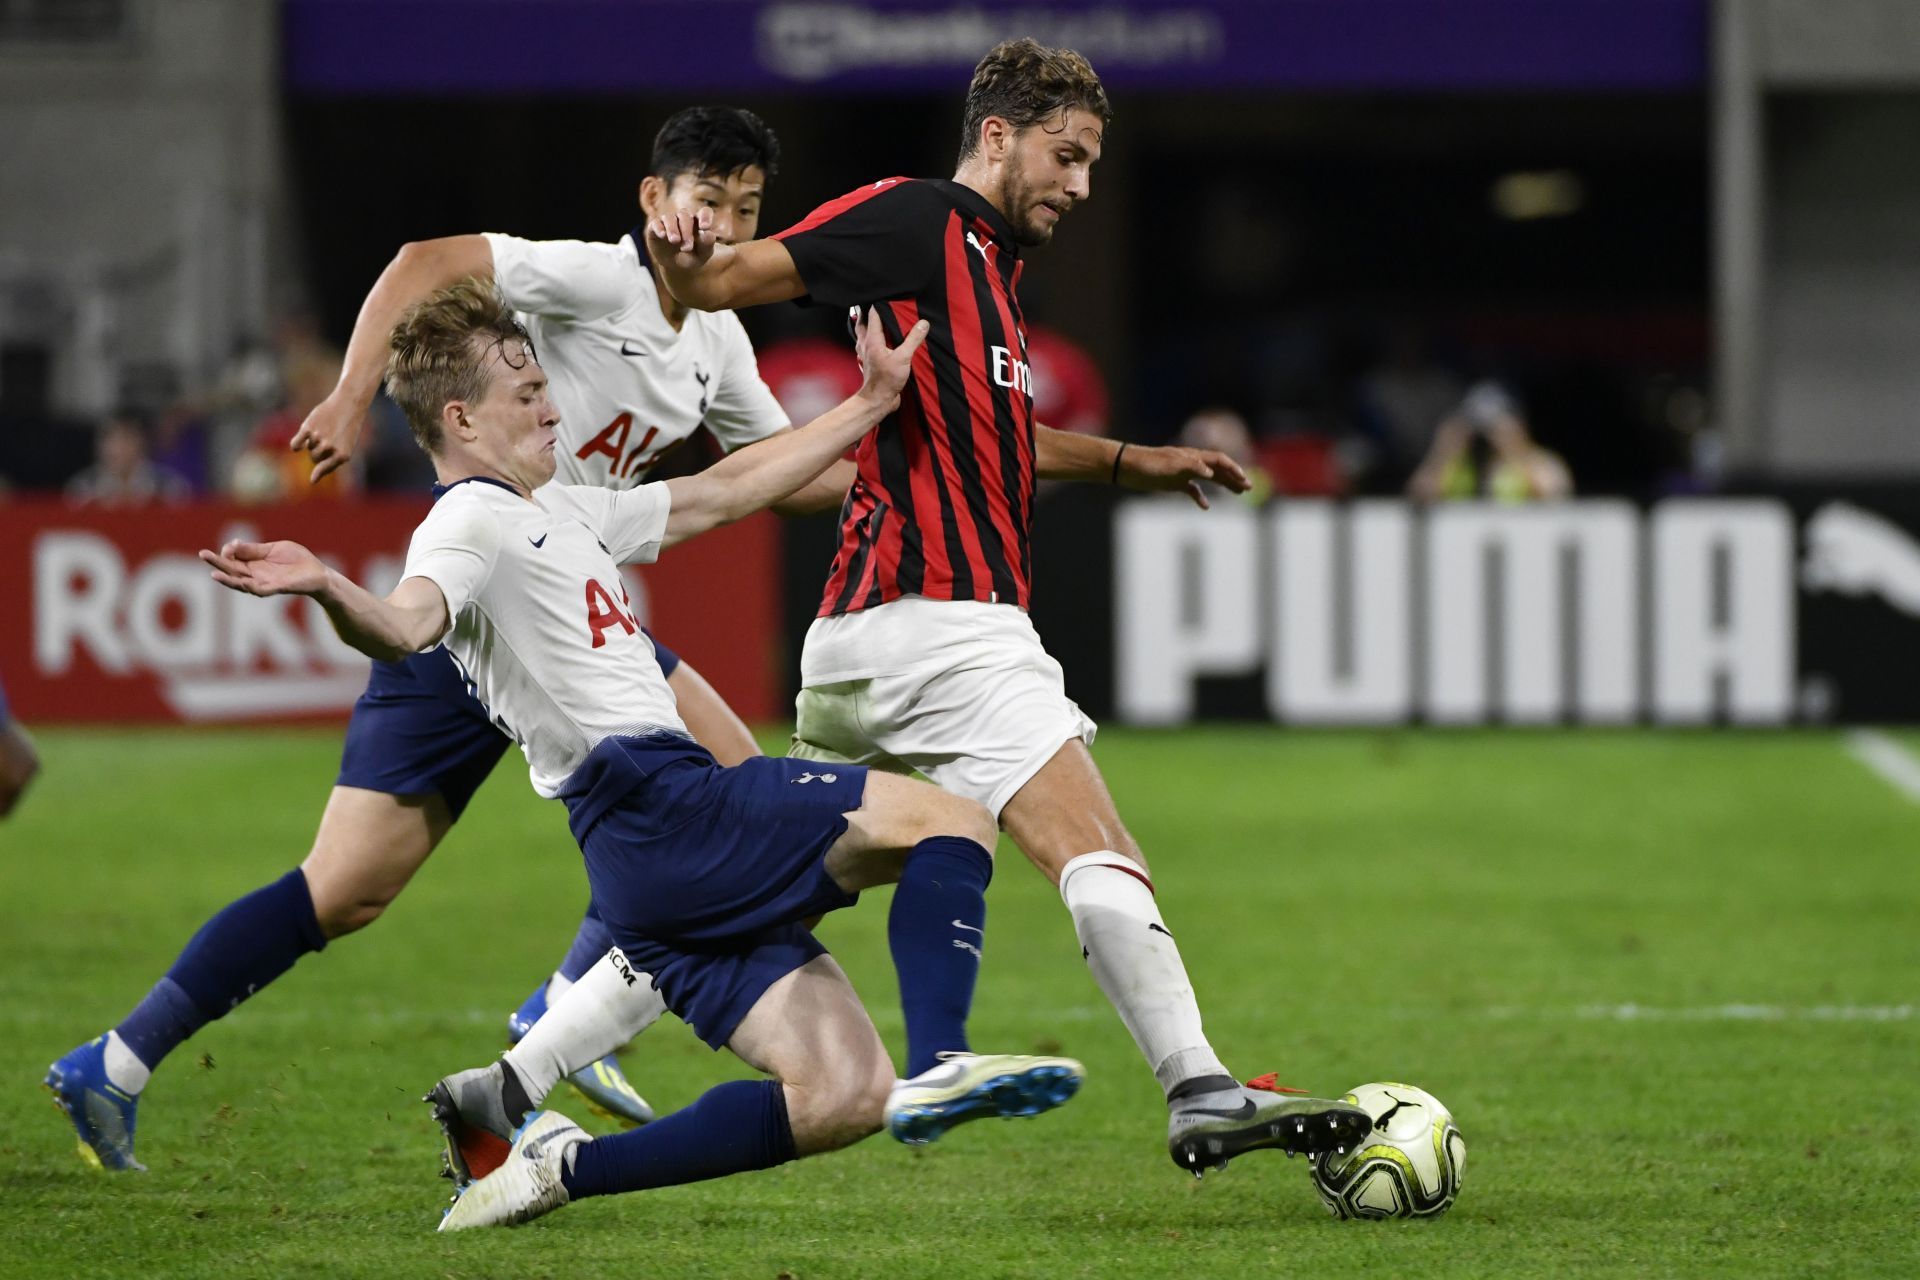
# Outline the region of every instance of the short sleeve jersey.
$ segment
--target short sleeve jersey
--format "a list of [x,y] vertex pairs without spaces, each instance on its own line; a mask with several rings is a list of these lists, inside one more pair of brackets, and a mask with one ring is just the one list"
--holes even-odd
[[1010,226],[983,196],[951,181],[891,178],[862,187],[821,207],[774,238],[785,244],[813,303],[878,310],[889,341],[895,343],[921,318],[931,327],[897,411],[861,442],[855,455],[859,473],[843,507],[840,541],[819,609],[821,617],[853,612],[907,595],[1029,606],[1034,447],[1032,379],[1016,289],[1021,266]]
[[425,577],[439,586],[449,610],[451,626],[441,639],[498,727],[521,746],[537,793],[554,798],[594,746],[607,737],[686,730],[648,637],[638,626],[617,565],[652,562],[660,551],[670,507],[669,489],[659,482],[617,492],[601,486],[543,485],[531,501],[501,482],[476,477],[437,490],[436,504],[412,537],[403,577]]
[[556,481],[624,489],[642,483],[650,467],[704,424],[728,451],[770,436],[788,425],[788,419],[759,374],[752,346],[734,313],[689,311],[677,333],[661,311],[657,284],[633,232],[614,244],[573,241],[533,241],[487,232],[496,283],[531,335],[559,413]]

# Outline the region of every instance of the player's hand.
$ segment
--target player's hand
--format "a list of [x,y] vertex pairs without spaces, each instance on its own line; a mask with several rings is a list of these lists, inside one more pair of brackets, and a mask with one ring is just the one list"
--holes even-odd
[[351,398],[343,397],[336,390],[310,412],[290,441],[290,449],[307,451],[314,465],[308,481],[313,484],[351,460],[366,417],[366,404],[351,404]]
[[213,580],[233,590],[261,597],[285,594],[315,595],[325,588],[329,570],[313,553],[300,544],[288,541],[265,543],[230,541],[217,552],[203,549],[198,554],[200,559],[211,567]]
[[1208,481],[1235,493],[1246,493],[1251,487],[1251,482],[1242,468],[1227,455],[1219,451],[1175,446],[1147,447],[1129,445],[1121,462],[1119,482],[1129,488],[1142,491],[1184,491],[1201,509],[1210,509],[1210,503],[1200,481]]
[[696,271],[711,258],[717,241],[713,229],[713,210],[703,207],[693,214],[677,210],[669,210],[650,219],[646,229],[647,248],[650,255],[664,267],[687,272]]
[[881,406],[883,412],[891,412],[898,407],[901,393],[910,376],[913,358],[931,329],[928,320],[920,320],[909,330],[898,347],[888,347],[876,310],[870,309],[864,318],[856,316],[854,323],[856,352],[865,378],[859,394]]

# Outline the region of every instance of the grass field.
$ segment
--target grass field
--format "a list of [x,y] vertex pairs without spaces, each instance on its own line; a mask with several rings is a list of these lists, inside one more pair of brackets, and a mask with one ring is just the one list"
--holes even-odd
[[[1314,1199],[1302,1164],[1259,1152],[1199,1184],[1167,1161],[1159,1091],[1085,970],[1058,898],[1008,845],[995,883],[973,1041],[984,1048],[1060,1047],[1088,1064],[1088,1086],[1066,1110],[1031,1122],[971,1126],[918,1153],[876,1138],[851,1151],[717,1183],[580,1204],[521,1231],[434,1235],[446,1190],[421,1092],[437,1075],[498,1052],[504,1017],[563,950],[586,892],[560,809],[532,796],[517,760],[497,773],[452,838],[383,921],[333,947],[185,1046],[159,1071],[142,1104],[138,1146],[152,1173],[109,1177],[85,1169],[37,1082],[51,1058],[120,1018],[212,909],[279,874],[303,855],[336,761],[334,732],[44,732],[44,778],[0,836],[0,994],[9,1032],[0,1041],[0,1275],[799,1277],[1167,1276],[1916,1275],[1920,1253],[1920,809],[1848,756],[1838,735],[1591,733],[1332,734],[1214,730],[1102,735],[1098,754],[1149,857],[1218,1048],[1235,1070],[1332,1091],[1375,1078],[1419,1083],[1452,1105],[1471,1149],[1466,1190],[1450,1216],[1425,1224],[1336,1224]],[[656,1105],[675,1108],[741,1067],[664,1023],[627,1053],[627,1067]],[[901,1027],[884,946],[884,893],[822,926],[897,1051]]]

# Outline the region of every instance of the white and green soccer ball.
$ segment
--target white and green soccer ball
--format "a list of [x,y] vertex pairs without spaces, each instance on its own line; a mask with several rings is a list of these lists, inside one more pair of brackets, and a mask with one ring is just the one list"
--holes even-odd
[[1466,1157],[1464,1140],[1448,1109],[1437,1098],[1414,1086],[1391,1082],[1361,1084],[1343,1098],[1373,1116],[1373,1129],[1360,1143],[1341,1152],[1326,1152],[1311,1158],[1311,1178],[1323,1203],[1338,1219],[1435,1217],[1451,1207],[1460,1189]]

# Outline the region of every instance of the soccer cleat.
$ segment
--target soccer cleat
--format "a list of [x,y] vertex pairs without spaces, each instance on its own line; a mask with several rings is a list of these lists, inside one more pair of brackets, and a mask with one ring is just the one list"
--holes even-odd
[[1262,1148],[1281,1149],[1289,1156],[1341,1150],[1358,1142],[1370,1129],[1373,1121],[1366,1111],[1347,1102],[1300,1096],[1301,1091],[1279,1086],[1271,1073],[1249,1082],[1247,1086],[1196,1095],[1174,1103],[1170,1118],[1168,1149],[1174,1164],[1198,1177],[1208,1170],[1224,1168],[1230,1160],[1245,1152]]
[[[610,1054],[584,1068],[567,1076],[566,1080],[594,1114],[619,1122],[630,1128],[652,1122],[656,1113],[625,1076],[617,1058]],[[546,985],[542,984],[508,1018],[509,1045],[518,1044],[547,1010]]]
[[458,1072],[438,1080],[423,1099],[430,1107],[445,1142],[443,1176],[451,1177],[459,1188],[488,1175],[506,1160],[513,1134],[524,1117],[508,1115],[504,1097],[504,1064],[497,1062],[485,1067]]
[[457,1191],[452,1205],[444,1214],[437,1230],[450,1231],[489,1226],[514,1226],[540,1217],[566,1204],[570,1200],[562,1179],[565,1157],[574,1146],[590,1140],[588,1134],[558,1112],[536,1111],[514,1136],[509,1155],[499,1168]]
[[134,1155],[137,1097],[121,1091],[110,1082],[105,1072],[104,1051],[107,1035],[103,1035],[70,1051],[50,1066],[44,1081],[55,1103],[67,1117],[77,1134],[80,1157],[95,1167],[115,1171],[147,1171]]
[[1081,1063],[1065,1057],[944,1053],[938,1065],[910,1079],[897,1082],[890,1092],[884,1109],[887,1131],[902,1144],[921,1145],[935,1141],[954,1126],[989,1115],[1007,1118],[1032,1116],[1061,1105],[1075,1095],[1085,1076]]

